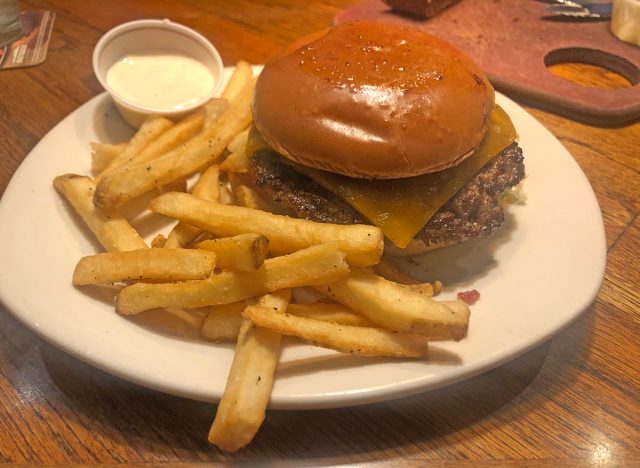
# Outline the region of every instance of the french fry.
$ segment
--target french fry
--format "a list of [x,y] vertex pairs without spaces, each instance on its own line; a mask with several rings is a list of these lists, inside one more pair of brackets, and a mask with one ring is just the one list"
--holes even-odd
[[233,101],[225,112],[216,122],[190,141],[167,153],[151,161],[127,165],[120,170],[109,172],[99,181],[94,198],[94,203],[97,207],[106,208],[117,207],[138,196],[157,188],[185,178],[201,170],[216,161],[222,154],[228,144],[236,134],[248,126],[251,120],[251,102],[254,82],[252,80]]
[[314,303],[312,304],[290,304],[287,312],[295,316],[318,320],[325,322],[329,322],[358,327],[377,327],[371,321],[358,314],[341,304],[333,303]]
[[93,173],[101,173],[117,155],[126,147],[126,143],[112,144],[96,142],[91,142],[90,144],[92,151],[92,158],[91,169]]
[[196,197],[211,201],[218,201],[220,197],[219,177],[220,177],[219,170],[219,166],[215,165],[212,165],[205,170],[201,175],[198,181],[192,190],[192,194]]
[[197,248],[215,252],[217,259],[217,266],[222,269],[229,270],[249,271],[256,270],[261,267],[268,255],[268,239],[261,235],[253,233],[248,233],[235,236],[203,241],[197,244]]
[[219,186],[220,195],[219,199],[219,203],[227,205],[231,205],[236,203],[236,199],[227,182],[225,178],[225,180],[220,179]]
[[[208,441],[227,451],[234,452],[251,442],[264,420],[267,406],[270,399],[274,373],[279,356],[281,336],[267,329],[256,327],[249,320],[243,320],[238,337],[235,354],[225,389],[208,436]],[[277,293],[265,295],[254,305],[246,307],[248,309],[261,309],[283,313],[286,309],[290,295],[290,291],[281,291]]]
[[434,284],[419,281],[408,274],[402,271],[395,265],[391,262],[383,257],[379,263],[373,267],[374,272],[388,280],[395,282],[404,287],[412,290],[418,293],[431,297],[440,292],[441,284],[439,281],[435,281]]
[[453,301],[449,303],[438,302],[427,296],[410,290],[363,269],[353,269],[348,277],[335,283],[316,287],[321,292],[361,314],[366,318],[382,327],[403,332],[441,338],[449,338],[458,341],[466,336],[469,320],[469,308],[461,301]]
[[[220,198],[219,175],[219,169],[217,165],[212,165],[203,172],[192,190],[193,195],[200,198],[212,201],[216,201]],[[191,225],[182,222],[178,222],[171,231],[167,237],[165,247],[170,248],[178,248],[187,246],[202,233],[201,229]]]
[[165,236],[161,234],[157,234],[151,241],[150,246],[153,248],[163,248],[165,245],[167,240]]
[[232,153],[241,149],[246,149],[247,141],[248,141],[249,129],[246,129],[236,135],[231,141],[228,146],[228,150]]
[[202,230],[198,228],[179,221],[171,231],[167,237],[164,246],[166,248],[181,248],[188,247],[202,232]]
[[213,275],[207,279],[176,283],[163,283],[159,284],[137,283],[122,289],[117,298],[116,309],[121,314],[134,314],[145,310],[162,307],[191,308],[236,302],[282,289],[308,285],[319,285],[335,281],[345,276],[350,269],[344,259],[344,255],[335,243],[317,245],[285,256],[267,259],[260,270],[249,272],[228,271]]
[[247,173],[251,167],[251,162],[250,158],[247,154],[247,145],[249,129],[246,129],[234,137],[234,139],[228,144],[228,151],[230,152],[220,166],[221,171],[230,172]]
[[136,164],[152,160],[174,149],[195,137],[202,129],[204,121],[204,116],[202,112],[189,115],[159,135],[144,148],[137,153],[132,155],[126,163]]
[[204,106],[204,128],[208,128],[216,122],[228,108],[231,101],[225,98],[214,98],[207,102]]
[[138,130],[125,147],[107,166],[103,171],[109,171],[127,162],[146,147],[160,135],[174,125],[172,121],[164,117],[153,115],[147,118],[142,124]]
[[452,300],[446,301],[438,301],[442,304],[454,311],[455,314],[463,316],[466,314],[469,314],[469,309],[468,304],[461,300]]
[[230,153],[226,158],[220,165],[220,170],[225,172],[246,173],[251,169],[251,160],[246,152],[246,148],[244,146]]
[[[242,320],[242,313],[246,305],[243,301],[224,305],[211,306],[201,324],[200,330],[203,337],[215,341],[236,341]],[[373,323],[340,304],[314,303],[316,304],[289,304],[287,312],[295,316],[308,318],[326,322],[331,322],[344,325],[364,327],[376,327]]]
[[106,284],[123,281],[140,280],[178,281],[206,278],[213,273],[216,257],[214,253],[205,250],[185,249],[148,249],[120,252],[110,252],[84,257],[77,263],[73,276],[73,285]]
[[103,247],[108,251],[127,251],[147,248],[146,244],[137,232],[124,217],[114,212],[106,213],[94,207],[93,198],[96,187],[92,179],[88,177],[71,174],[59,176],[54,179],[54,186],[58,192],[62,194],[80,216]]
[[320,223],[302,219],[296,219],[244,207],[223,205],[202,200],[186,193],[166,193],[151,201],[149,207],[152,211],[172,217],[222,237],[226,237],[249,232],[257,232],[266,236],[269,240],[270,251],[276,255],[293,252],[318,243],[335,241],[346,254],[349,263],[359,266],[367,266],[377,263],[381,255],[383,247],[383,235],[379,228],[367,225],[339,225]]
[[308,342],[324,347],[351,354],[365,356],[379,356],[413,358],[426,357],[428,350],[428,340],[425,336],[396,333],[375,328],[344,325],[286,314],[278,313],[265,308],[255,308],[247,307],[242,314],[244,318],[252,321],[256,326],[266,328],[283,335],[296,336]]
[[387,280],[406,285],[417,285],[422,283],[413,277],[398,268],[394,263],[383,257],[378,264],[372,267],[376,274],[383,277]]
[[253,189],[241,182],[239,178],[235,177],[235,174],[231,173],[228,176],[229,183],[237,205],[248,208],[264,211],[268,211],[268,205]]
[[200,332],[203,337],[209,340],[216,341],[233,341],[237,340],[242,320],[242,312],[247,304],[243,301],[229,304],[218,305],[210,307],[205,317],[200,324]]
[[236,66],[226,86],[221,95],[221,97],[232,100],[237,96],[245,85],[252,79],[253,73],[251,66],[247,61],[238,61]]

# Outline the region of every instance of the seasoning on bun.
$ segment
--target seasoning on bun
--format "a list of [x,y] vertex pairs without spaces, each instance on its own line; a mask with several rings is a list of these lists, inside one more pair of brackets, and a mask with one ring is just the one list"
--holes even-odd
[[471,237],[490,235],[505,220],[499,197],[506,190],[518,184],[524,175],[522,152],[515,142],[516,135],[508,116],[494,103],[494,91],[482,70],[467,56],[446,42],[414,28],[388,23],[359,21],[340,25],[297,44],[266,64],[257,81],[253,106],[254,126],[249,147],[253,154],[252,184],[275,211],[325,222],[350,223],[371,223],[380,226],[395,248],[410,253],[460,242]]

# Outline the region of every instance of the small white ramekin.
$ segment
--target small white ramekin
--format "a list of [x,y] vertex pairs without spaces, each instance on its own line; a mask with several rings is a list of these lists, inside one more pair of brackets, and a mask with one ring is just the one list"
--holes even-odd
[[[125,121],[134,128],[138,128],[149,115],[155,114],[177,119],[195,110],[217,95],[223,83],[224,66],[220,55],[213,45],[202,35],[192,29],[169,20],[147,19],[124,23],[112,29],[103,35],[94,48],[92,61],[95,75],[104,89],[110,93],[117,108]],[[193,105],[179,110],[160,109],[141,105],[134,103],[115,92],[107,83],[106,76],[110,67],[128,53],[163,52],[180,54],[197,60],[209,69],[215,81],[214,87],[209,94]]]

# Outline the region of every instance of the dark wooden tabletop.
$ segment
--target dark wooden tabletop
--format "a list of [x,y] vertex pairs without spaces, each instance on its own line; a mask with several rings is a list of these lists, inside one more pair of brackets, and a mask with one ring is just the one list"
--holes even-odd
[[[207,444],[206,437],[216,406],[151,391],[94,369],[37,338],[0,306],[0,463],[42,464],[256,462],[330,464],[401,460],[408,464],[466,465],[481,462],[530,465],[640,465],[640,216],[640,123],[611,128],[589,126],[533,108],[526,108],[568,148],[591,182],[602,210],[607,235],[608,260],[605,278],[597,298],[577,322],[544,345],[495,370],[453,386],[401,400],[346,409],[307,411],[271,411],[252,445],[232,455]],[[215,43],[227,65],[241,59],[260,64],[290,41],[328,25],[334,15],[350,3],[338,0],[297,2],[292,0],[254,1],[80,0],[21,1],[22,7],[55,10],[56,20],[46,62],[36,67],[0,72],[0,194],[4,191],[15,170],[38,141],[64,117],[102,90],[90,67],[92,48],[101,35],[117,24],[137,18],[166,17],[195,28]],[[580,65],[563,65],[553,71],[591,86],[628,86],[616,75]]]

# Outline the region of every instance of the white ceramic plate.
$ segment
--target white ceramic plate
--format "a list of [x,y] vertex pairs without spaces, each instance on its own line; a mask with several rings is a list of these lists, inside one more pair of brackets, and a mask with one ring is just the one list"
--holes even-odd
[[[441,297],[454,298],[456,291],[476,288],[482,297],[473,307],[469,335],[462,342],[434,344],[430,362],[356,358],[286,340],[271,400],[271,408],[316,408],[345,406],[395,398],[444,386],[487,371],[535,347],[563,329],[592,303],[604,275],[606,252],[603,224],[597,200],[584,174],[566,150],[546,129],[512,101],[498,94],[497,101],[513,118],[526,159],[526,205],[509,207],[507,224],[495,237],[436,252],[420,260],[415,271],[442,279],[447,286]],[[90,165],[89,141],[117,142],[131,136],[131,129],[124,124],[106,94],[95,97],[66,118],[43,138],[16,171],[0,203],[0,296],[7,309],[41,338],[90,364],[125,379],[167,393],[204,401],[217,401],[222,394],[234,347],[172,336],[115,314],[112,304],[71,285],[71,275],[78,258],[97,252],[99,247],[51,185],[54,176],[67,173],[89,174]],[[151,224],[155,227],[144,232],[149,239],[157,227],[167,233],[168,225]]]

